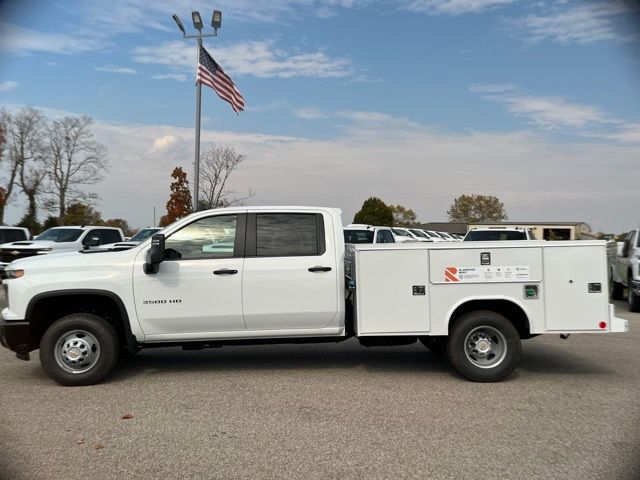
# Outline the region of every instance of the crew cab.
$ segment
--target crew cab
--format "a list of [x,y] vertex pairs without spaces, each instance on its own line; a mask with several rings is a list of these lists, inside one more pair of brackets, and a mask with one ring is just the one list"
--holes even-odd
[[630,311],[635,312],[640,312],[640,227],[627,233],[622,237],[621,241],[616,244],[614,252],[610,257],[610,278],[611,298],[617,300],[623,299],[624,288],[628,290],[627,297]]
[[239,344],[339,342],[354,337],[365,347],[412,344],[419,340],[435,352],[443,352],[458,372],[472,381],[499,381],[516,369],[521,353],[521,340],[540,334],[603,333],[628,331],[627,320],[616,318],[607,297],[606,246],[604,241],[561,242],[507,242],[363,244],[345,245],[339,209],[312,207],[239,207],[197,212],[178,221],[132,249],[107,251],[87,250],[13,261],[3,282],[9,305],[1,312],[0,342],[25,361],[36,348],[44,371],[61,385],[89,385],[100,381],[114,369],[122,348],[132,354],[142,348],[176,345],[189,349]]

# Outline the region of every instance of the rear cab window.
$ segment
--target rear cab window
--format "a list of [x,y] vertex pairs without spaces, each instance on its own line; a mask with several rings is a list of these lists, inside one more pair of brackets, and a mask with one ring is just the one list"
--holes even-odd
[[[366,244],[373,243],[374,239],[374,232],[371,230],[344,230],[344,239],[345,243],[354,244]],[[381,243],[380,240],[380,235],[383,231],[378,231],[377,243]]]
[[525,240],[527,239],[526,235],[524,231],[514,231],[512,230],[508,231],[492,230],[487,231],[470,231],[464,241],[491,241],[514,240]]
[[311,256],[320,256],[325,252],[324,229],[324,221],[321,214],[311,213],[257,213],[255,217],[256,227],[255,256],[264,257]]

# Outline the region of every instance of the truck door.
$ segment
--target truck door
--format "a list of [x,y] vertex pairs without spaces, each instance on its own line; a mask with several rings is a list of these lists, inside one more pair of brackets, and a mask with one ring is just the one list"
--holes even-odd
[[141,326],[146,335],[169,335],[186,334],[176,338],[183,338],[189,334],[200,334],[220,332],[238,332],[244,336],[245,330],[242,309],[242,287],[244,237],[246,216],[242,214],[227,214],[200,218],[167,236],[165,242],[167,259],[160,263],[158,273],[148,275],[143,272],[142,265],[146,251],[139,253],[134,271],[134,291],[136,308]]
[[328,326],[337,314],[339,297],[337,275],[341,274],[337,267],[334,231],[331,217],[327,214],[315,213],[277,213],[257,212],[248,214],[243,283],[243,305],[245,321],[248,331],[318,329]]

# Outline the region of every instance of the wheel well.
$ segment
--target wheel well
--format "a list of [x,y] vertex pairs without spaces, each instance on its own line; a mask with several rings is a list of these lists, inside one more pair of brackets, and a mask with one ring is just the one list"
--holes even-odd
[[78,313],[90,313],[100,316],[110,323],[116,329],[120,346],[126,346],[128,338],[122,311],[116,300],[108,296],[99,294],[66,294],[47,297],[37,300],[34,304],[29,306],[28,316],[31,326],[30,350],[37,349],[44,332],[57,320],[67,315]]
[[516,328],[519,334],[522,339],[527,339],[532,337],[529,320],[523,309],[515,303],[508,300],[496,299],[491,300],[477,300],[469,301],[458,306],[451,316],[448,327],[450,334],[455,323],[467,313],[478,310],[488,310],[493,311],[502,315],[510,321]]

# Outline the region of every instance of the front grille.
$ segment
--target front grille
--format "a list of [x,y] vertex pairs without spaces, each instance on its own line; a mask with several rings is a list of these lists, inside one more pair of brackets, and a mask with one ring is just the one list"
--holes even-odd
[[25,258],[37,255],[37,250],[33,249],[0,249],[0,262],[5,263],[9,263],[13,261],[18,259]]

